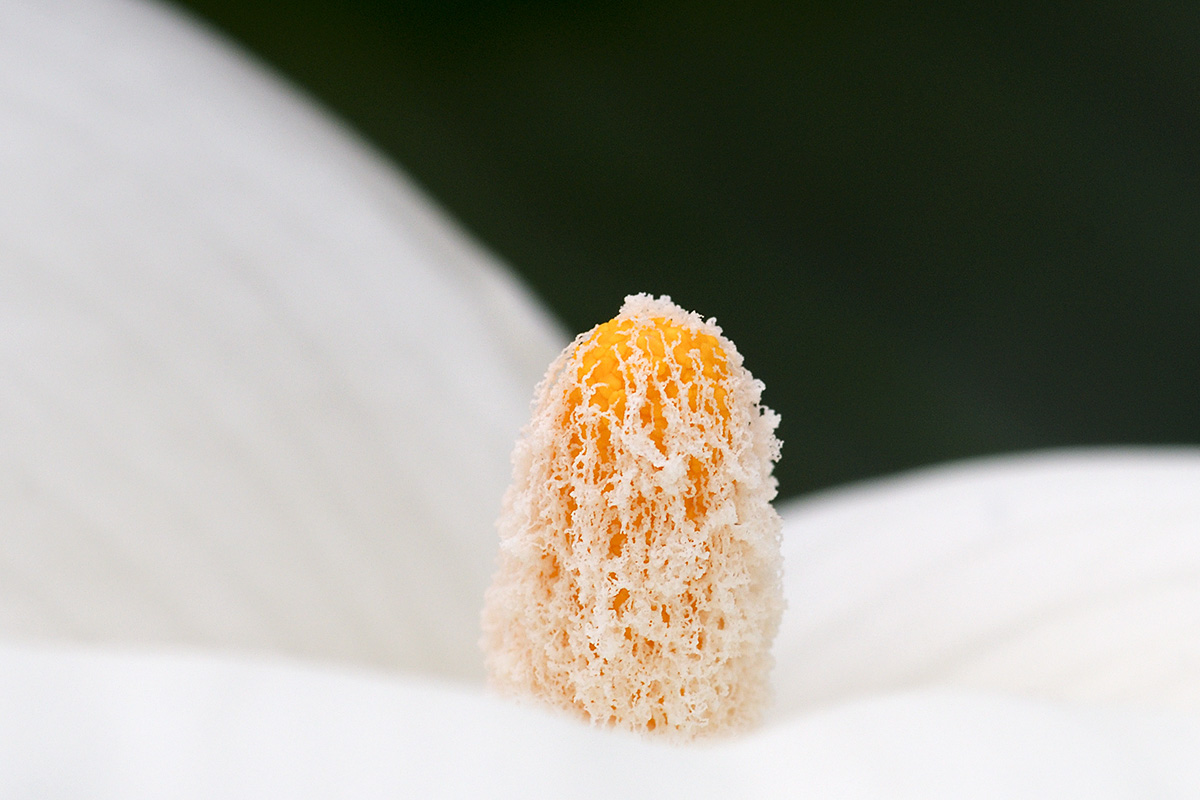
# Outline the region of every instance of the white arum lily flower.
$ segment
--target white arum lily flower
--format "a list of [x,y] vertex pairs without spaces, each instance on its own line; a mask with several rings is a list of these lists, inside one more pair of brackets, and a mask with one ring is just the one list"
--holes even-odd
[[537,380],[566,339],[509,276],[456,231],[377,157],[218,41],[163,8],[131,0],[10,0],[0,15],[0,718],[0,797],[532,797],[1200,797],[1200,454],[1194,450],[1046,454],[940,468],[782,506],[785,613],[775,645],[774,698],[759,729],[697,745],[674,746],[511,703],[484,690],[478,615],[500,545],[493,524],[510,471],[508,458]]

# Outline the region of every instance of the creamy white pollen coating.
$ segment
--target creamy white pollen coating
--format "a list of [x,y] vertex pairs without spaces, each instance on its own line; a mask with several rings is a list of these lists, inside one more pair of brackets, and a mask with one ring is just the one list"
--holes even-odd
[[513,452],[514,474],[498,523],[501,542],[500,565],[483,607],[483,644],[491,684],[508,693],[533,696],[597,722],[685,737],[746,728],[758,719],[767,701],[770,648],[782,614],[780,520],[770,503],[777,491],[771,468],[779,456],[778,416],[759,403],[763,386],[743,367],[740,355],[716,325],[661,298],[628,296],[617,318],[577,337],[553,363],[536,391],[533,416]]

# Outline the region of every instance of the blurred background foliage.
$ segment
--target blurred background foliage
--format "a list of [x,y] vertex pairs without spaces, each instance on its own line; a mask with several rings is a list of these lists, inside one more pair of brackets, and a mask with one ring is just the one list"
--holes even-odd
[[941,460],[1021,449],[1084,444],[1200,443],[1200,3],[1046,3],[862,5],[844,2],[471,2],[182,0],[181,5],[237,41],[341,117],[401,166],[461,223],[512,266],[573,333],[613,316],[627,292],[664,293],[720,323],[766,386],[766,401],[783,415],[784,458],[777,471],[783,496]]

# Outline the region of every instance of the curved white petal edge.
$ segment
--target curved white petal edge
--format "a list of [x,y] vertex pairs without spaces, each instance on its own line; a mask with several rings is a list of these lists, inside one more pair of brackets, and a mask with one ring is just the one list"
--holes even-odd
[[1200,448],[1165,448],[1036,453],[953,464],[828,493],[785,508],[785,593],[790,607],[776,645],[779,713],[785,714],[871,692],[906,690],[934,685],[1016,693],[1056,701],[1096,704],[1132,704],[1200,712]]
[[75,641],[183,644],[266,651],[472,677],[481,676],[474,622],[493,568],[495,513],[510,473],[508,458],[535,384],[566,339],[504,269],[445,220],[407,181],[331,121],[216,38],[164,7],[134,0],[11,0],[0,13],[0,517],[5,521],[0,564],[0,635]]

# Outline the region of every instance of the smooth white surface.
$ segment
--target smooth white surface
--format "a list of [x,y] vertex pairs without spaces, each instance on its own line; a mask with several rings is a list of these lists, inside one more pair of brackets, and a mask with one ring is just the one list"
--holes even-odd
[[518,285],[355,140],[203,32],[161,8],[129,0],[9,0],[0,14],[0,746],[0,798],[524,797],[1195,798],[1200,792],[1200,451],[1193,449],[1042,454],[954,465],[824,494],[784,508],[787,611],[776,650],[777,701],[767,726],[745,738],[679,749],[588,727],[489,697],[480,686],[477,613],[496,547],[492,521],[509,474],[508,455],[537,378],[564,340]]
[[277,652],[467,676],[481,676],[473,624],[493,568],[495,512],[509,477],[508,457],[535,383],[565,340],[508,274],[444,220],[396,173],[331,122],[219,42],[166,9],[131,0],[8,0],[0,11],[0,519],[0,635],[138,644],[176,643]]
[[790,606],[777,643],[778,713],[785,714],[871,692],[950,686],[1082,703],[1133,704],[1200,711],[1200,448],[1103,450],[1032,454],[955,464],[831,492],[785,508],[785,593]]
[[[1191,798],[1200,795],[1200,716],[1190,704],[1198,677],[1188,662],[1196,641],[1192,603],[1156,606],[1155,574],[1176,585],[1192,566],[1192,540],[1154,515],[1194,525],[1200,518],[1193,493],[1200,452],[1141,452],[1044,454],[956,465],[846,489],[794,504],[784,510],[791,609],[784,621],[775,680],[780,698],[767,725],[750,735],[683,748],[596,728],[489,696],[478,684],[452,684],[425,677],[189,652],[149,652],[0,645],[0,784],[7,796],[172,797],[610,797],[614,796],[892,798]],[[1007,546],[980,547],[978,520],[994,520],[999,507],[1021,524],[998,535]],[[1015,580],[1006,548],[1018,547],[1042,580]],[[1079,556],[1100,535],[1129,544],[1108,557]],[[1145,589],[1126,605],[1094,591],[1113,583]],[[965,649],[991,670],[965,672],[956,654]],[[1070,681],[1046,682],[1065,656],[1074,667]],[[956,580],[955,572],[1005,575],[988,583]],[[814,636],[820,624],[846,628],[842,639]],[[1039,626],[1054,626],[1055,647],[1040,646]],[[994,636],[995,621],[1015,614],[1023,622],[1003,626],[1008,636]],[[1095,616],[1118,615],[1126,624],[1096,627]],[[1060,615],[1065,591],[1076,613]],[[1113,660],[1147,667],[1113,671]]]
[[942,689],[869,697],[775,722],[746,737],[689,747],[673,747],[515,706],[470,688],[424,679],[187,653],[138,654],[46,649],[0,645],[0,756],[5,797],[179,798],[470,797],[673,797],[972,798],[1192,798],[1200,791],[1200,717],[1179,713],[1077,708],[1022,698]]

